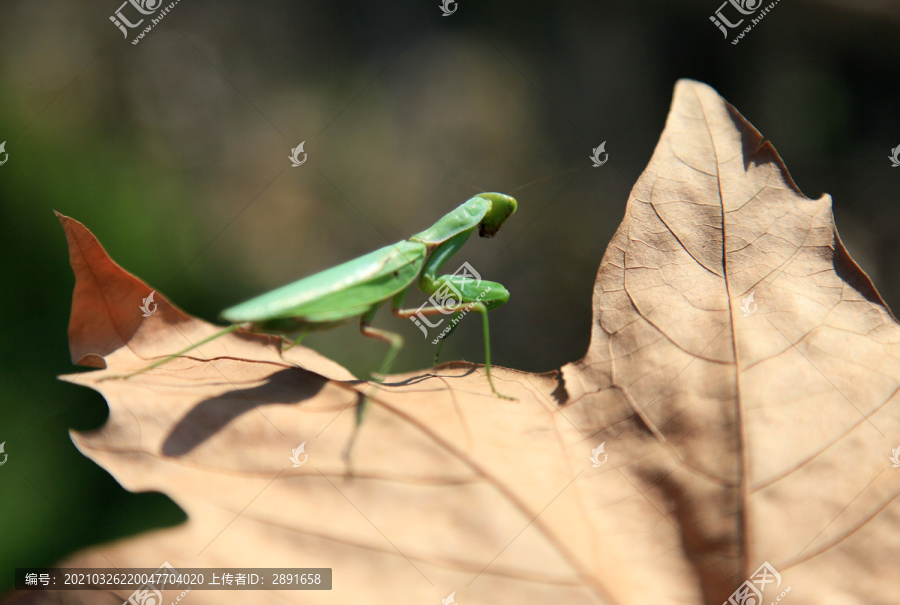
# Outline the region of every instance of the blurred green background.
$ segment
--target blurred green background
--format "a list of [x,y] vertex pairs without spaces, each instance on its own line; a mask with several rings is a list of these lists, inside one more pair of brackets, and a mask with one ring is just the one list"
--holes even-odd
[[[900,141],[900,6],[883,1],[782,2],[737,45],[729,44],[709,21],[719,1],[539,2],[459,1],[457,13],[443,18],[435,0],[256,2],[184,0],[136,46],[108,21],[120,1],[4,0],[0,5],[0,138],[10,158],[0,169],[0,278],[0,437],[10,458],[0,471],[0,595],[11,587],[13,567],[47,565],[76,549],[184,520],[184,514],[162,494],[130,494],[73,447],[67,430],[92,430],[104,424],[108,408],[98,393],[55,380],[56,375],[78,371],[69,360],[66,332],[73,280],[62,231],[51,208],[88,225],[116,261],[191,313],[213,321],[221,308],[420,231],[479,190],[516,191],[520,210],[493,241],[473,238],[455,261],[468,260],[484,277],[507,285],[511,302],[491,315],[494,363],[530,371],[548,371],[582,356],[590,340],[592,283],[606,245],[620,221],[631,186],[649,159],[665,120],[674,81],[688,76],[712,84],[776,145],[800,188],[810,197],[832,193],[841,237],[890,305],[900,303],[900,170],[891,170],[887,155]],[[305,343],[361,375],[375,368],[385,350],[361,338],[352,325],[309,337]],[[412,325],[382,312],[375,324],[401,333],[409,343],[393,371],[429,368],[433,349]],[[442,358],[482,361],[480,326],[469,320],[446,345]],[[611,160],[594,170],[587,156],[604,140]],[[308,163],[291,169],[287,155],[304,140]]]

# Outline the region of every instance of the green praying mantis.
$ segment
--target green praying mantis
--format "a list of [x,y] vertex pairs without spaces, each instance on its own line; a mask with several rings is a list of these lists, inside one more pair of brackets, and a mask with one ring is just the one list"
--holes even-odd
[[[493,237],[517,208],[517,201],[509,195],[497,193],[480,193],[441,218],[429,228],[409,238],[281,287],[224,310],[220,315],[232,325],[182,350],[131,373],[109,378],[127,378],[158,367],[208,342],[238,329],[264,332],[301,333],[285,350],[300,343],[309,332],[330,329],[359,317],[361,335],[388,343],[390,348],[374,380],[381,382],[403,345],[403,338],[398,334],[372,327],[371,323],[378,310],[390,299],[394,316],[411,319],[427,335],[424,324],[434,327],[425,317],[440,314],[455,314],[451,327],[441,335],[445,339],[456,327],[461,316],[470,311],[480,313],[483,325],[486,376],[493,393],[502,398],[513,399],[497,391],[491,376],[488,312],[508,301],[510,293],[500,284],[476,279],[466,270],[449,275],[437,275],[442,267],[465,243],[477,227],[480,237]],[[403,309],[403,301],[414,283],[432,298],[417,309]],[[357,407],[357,426],[361,421],[363,404]],[[436,363],[440,348],[435,353]]]

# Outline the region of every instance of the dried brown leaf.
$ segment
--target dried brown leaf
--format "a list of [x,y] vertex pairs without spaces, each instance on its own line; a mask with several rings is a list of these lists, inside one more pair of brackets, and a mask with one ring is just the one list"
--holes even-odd
[[[894,562],[900,547],[900,473],[888,459],[900,439],[900,329],[870,281],[848,255],[835,230],[829,196],[814,201],[800,193],[775,150],[739,113],[703,83],[680,81],[656,152],[636,185],[597,275],[591,345],[585,357],[554,372],[536,375],[496,367],[498,388],[519,398],[512,402],[492,396],[482,368],[460,363],[388,378],[384,385],[361,384],[340,366],[300,346],[281,356],[279,338],[232,333],[171,364],[123,382],[97,379],[134,369],[212,333],[217,328],[182,312],[157,294],[158,312],[144,319],[136,307],[151,289],[113,263],[86,228],[63,216],[76,282],[70,333],[73,362],[108,369],[63,378],[101,391],[111,407],[108,423],[93,434],[72,433],[76,446],[131,491],[163,491],[188,513],[185,525],[78,552],[63,566],[156,567],[166,560],[177,567],[332,567],[335,588],[328,592],[191,592],[190,603],[436,603],[453,591],[458,603],[720,604],[766,560],[781,573],[782,583],[764,594],[768,602],[788,586],[791,603],[896,603],[900,585]],[[373,398],[354,448],[353,474],[342,457],[353,430],[355,408],[364,389]],[[112,594],[42,593],[32,602],[103,602]],[[308,463],[294,468],[288,456],[305,441]],[[606,448],[595,467],[589,456],[603,442]]]

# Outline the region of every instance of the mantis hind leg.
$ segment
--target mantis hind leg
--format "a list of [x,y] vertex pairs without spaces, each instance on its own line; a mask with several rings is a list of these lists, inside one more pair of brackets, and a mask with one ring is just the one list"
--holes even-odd
[[103,381],[113,379],[126,379],[143,373],[161,366],[209,342],[236,330],[240,329],[240,324],[234,324],[201,340],[175,353],[165,357],[138,370],[126,374],[120,375],[108,376],[98,380]]
[[282,349],[282,353],[285,352],[298,345],[308,336],[309,332],[303,332],[300,336],[291,343]]

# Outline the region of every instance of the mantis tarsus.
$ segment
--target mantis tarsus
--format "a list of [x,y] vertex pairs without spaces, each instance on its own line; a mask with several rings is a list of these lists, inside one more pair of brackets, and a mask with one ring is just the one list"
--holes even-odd
[[[463,275],[437,275],[438,271],[464,244],[477,227],[480,237],[492,237],[517,209],[516,199],[500,193],[481,193],[468,200],[427,229],[409,238],[261,295],[223,311],[220,317],[234,324],[203,340],[141,369],[117,378],[126,378],[153,369],[214,339],[238,329],[275,332],[300,332],[300,336],[288,347],[297,345],[310,331],[330,329],[360,317],[360,333],[391,345],[375,380],[380,382],[403,345],[403,338],[397,334],[372,327],[371,322],[380,307],[391,299],[393,314],[401,318],[456,312],[456,318],[465,311],[474,311],[482,316],[484,338],[486,375],[492,390],[497,396],[508,398],[497,391],[491,378],[489,334],[487,312],[508,301],[509,292],[499,283],[483,281],[477,283]],[[459,299],[452,305],[421,307],[417,309],[402,309],[402,303],[415,281],[424,293],[433,295],[443,288],[453,288]],[[357,422],[361,420],[362,404],[357,411]]]

